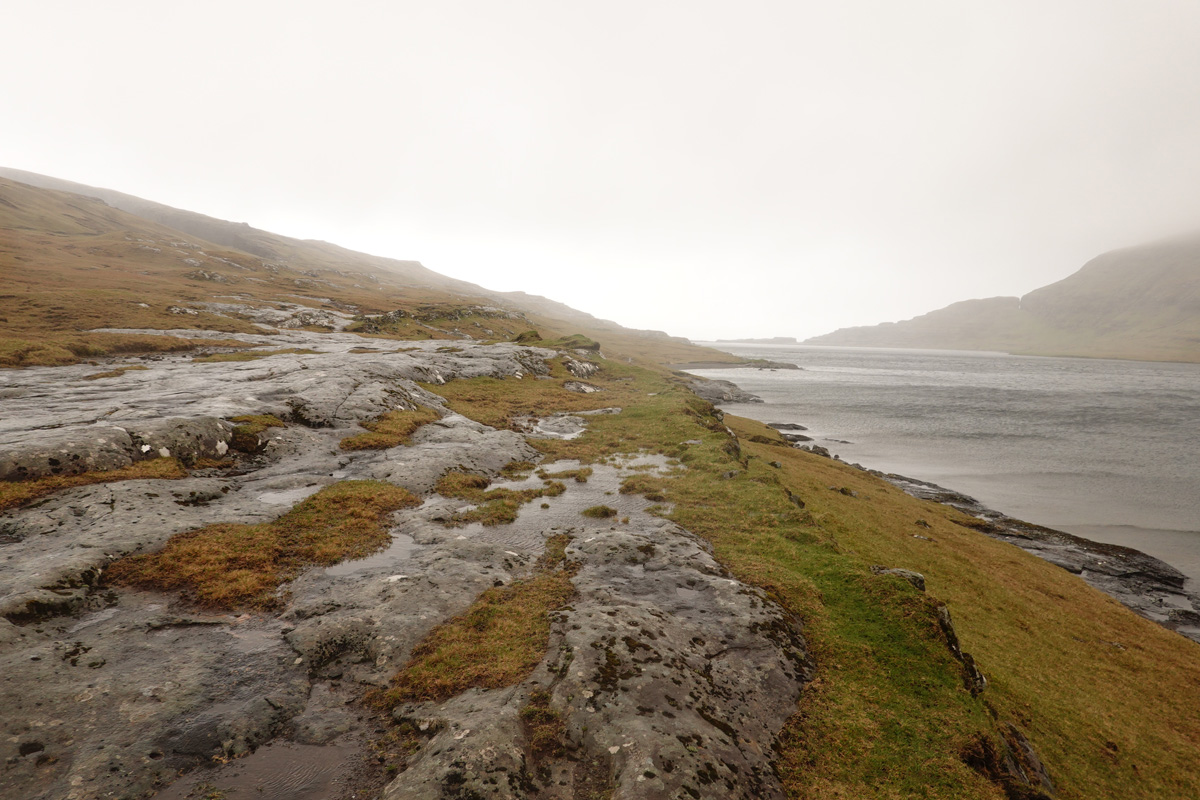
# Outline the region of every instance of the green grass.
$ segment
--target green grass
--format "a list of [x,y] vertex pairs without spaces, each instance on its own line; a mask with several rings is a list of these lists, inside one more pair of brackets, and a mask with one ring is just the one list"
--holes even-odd
[[436,410],[423,406],[413,410],[395,410],[387,412],[374,420],[359,424],[369,432],[346,437],[340,441],[340,448],[345,450],[384,449],[411,443],[411,435],[422,426],[435,421],[441,418]]
[[160,552],[126,557],[109,565],[105,580],[114,585],[183,593],[185,597],[201,606],[220,609],[274,609],[282,604],[277,589],[311,565],[331,565],[345,559],[361,558],[386,546],[390,540],[388,518],[393,511],[418,505],[419,500],[403,488],[376,481],[346,481],[326,487],[274,521],[255,525],[218,524],[172,536]]
[[176,458],[155,458],[113,470],[88,472],[69,476],[50,476],[24,481],[0,481],[0,511],[19,507],[59,491],[92,484],[141,479],[179,479],[187,477],[187,471]]
[[[565,396],[555,381],[474,379],[436,387],[453,410],[488,424],[510,426],[514,417],[608,405],[622,406],[621,414],[590,417],[586,434],[575,440],[531,440],[549,459],[574,458],[590,464],[620,453],[655,452],[677,460],[687,469],[669,476],[636,475],[626,479],[621,490],[671,502],[670,518],[712,542],[717,559],[737,578],[761,587],[800,619],[819,670],[781,738],[776,765],[791,798],[1003,798],[1003,789],[966,763],[982,744],[999,746],[1004,724],[1013,723],[1027,735],[1051,772],[1061,798],[1200,797],[1200,772],[1193,764],[1200,742],[1200,704],[1190,700],[1200,684],[1200,653],[1195,644],[1143,620],[1057,567],[964,527],[965,518],[949,508],[916,500],[860,470],[786,446],[767,426],[730,416],[720,419],[670,375],[610,361],[597,380],[607,396]],[[933,614],[941,602],[950,607],[963,648],[974,656],[991,686],[976,698],[965,689],[962,667],[951,655]],[[911,568],[927,575],[928,595],[903,582],[870,574],[871,564]],[[725,431],[726,423],[739,435],[735,442]]]

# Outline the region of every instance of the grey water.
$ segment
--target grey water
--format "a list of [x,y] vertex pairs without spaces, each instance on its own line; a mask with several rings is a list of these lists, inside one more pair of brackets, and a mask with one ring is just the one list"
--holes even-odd
[[731,381],[762,398],[765,404],[726,404],[725,411],[765,422],[792,422],[807,426],[815,442],[850,462],[931,482],[973,496],[985,505],[1008,515],[1098,541],[1136,548],[1172,564],[1195,580],[1200,580],[1200,364],[1016,356],[999,353],[704,343],[739,356],[795,363],[801,370],[722,369],[692,371],[697,375]]

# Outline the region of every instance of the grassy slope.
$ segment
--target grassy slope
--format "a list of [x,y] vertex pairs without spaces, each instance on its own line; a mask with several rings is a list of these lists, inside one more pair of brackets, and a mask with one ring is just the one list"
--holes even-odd
[[[407,315],[384,326],[384,337],[411,339],[510,339],[533,326],[549,338],[580,331],[604,334],[634,358],[665,342],[680,359],[734,360],[732,356],[623,329],[540,298],[493,293],[433,273],[418,264],[366,255],[325,243],[289,239],[227,223],[181,212],[177,214],[209,221],[196,230],[210,229],[224,241],[244,240],[245,246],[268,257],[210,241],[113,208],[99,200],[65,192],[36,188],[0,177],[0,366],[73,363],[90,356],[155,349],[185,349],[194,345],[187,340],[90,334],[84,331],[101,327],[167,329],[182,327],[261,334],[250,322],[206,313],[181,316],[167,309],[199,302],[233,302],[270,307],[279,301],[367,315],[402,310]],[[512,318],[486,309],[498,306],[514,311]],[[200,272],[219,275],[222,282],[197,277]]]
[[[662,491],[673,506],[672,518],[713,542],[718,558],[740,578],[764,587],[802,618],[820,669],[787,733],[781,752],[780,768],[794,797],[1001,797],[1000,789],[963,764],[962,753],[982,735],[997,743],[1006,722],[1022,729],[1045,760],[1063,798],[1200,797],[1200,772],[1193,759],[1200,742],[1200,649],[1193,643],[1143,620],[1057,567],[957,524],[958,511],[914,499],[862,471],[785,446],[772,430],[752,421],[726,418],[741,440],[741,455],[733,455],[721,424],[667,374],[610,362],[593,382],[608,389],[604,394],[573,397],[571,407],[621,405],[623,414],[592,418],[589,433],[575,441],[539,443],[548,456],[597,460],[615,452],[649,449],[680,458],[689,468],[683,476],[655,483],[642,478],[638,489]],[[439,388],[457,411],[502,426],[514,415],[557,409],[566,392],[554,380],[459,381]],[[951,658],[933,617],[937,604],[949,604],[964,649],[973,654],[992,685],[977,699],[965,690],[959,665]],[[921,570],[929,581],[924,596],[898,579],[873,576],[868,567],[876,563]],[[803,510],[788,500],[788,490],[805,501]],[[779,444],[753,443],[753,435]]]

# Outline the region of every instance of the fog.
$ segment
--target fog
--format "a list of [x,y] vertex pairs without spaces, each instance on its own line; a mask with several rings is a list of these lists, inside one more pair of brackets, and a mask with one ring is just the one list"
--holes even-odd
[[493,288],[540,293],[602,317],[697,338],[816,335],[839,327],[907,318],[968,297],[1021,294],[1069,275],[1094,255],[1200,225],[1200,5],[1183,1],[935,2],[610,2],[594,3],[502,2],[23,3],[5,10],[6,44],[0,52],[0,164],[132,194],[282,233],[425,263],[429,268]]

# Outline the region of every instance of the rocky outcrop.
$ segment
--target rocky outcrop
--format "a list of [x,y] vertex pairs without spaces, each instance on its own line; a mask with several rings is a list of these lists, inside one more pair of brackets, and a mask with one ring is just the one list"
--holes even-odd
[[721,380],[712,380],[693,376],[689,376],[689,388],[700,397],[715,405],[725,403],[763,403],[762,399],[750,393],[743,391],[732,382]]
[[[791,712],[811,668],[798,623],[758,591],[728,577],[714,561],[705,543],[677,526],[644,513],[645,499],[629,495],[607,495],[619,485],[618,471],[601,466],[585,486],[572,488],[575,513],[550,530],[573,536],[565,556],[579,566],[573,581],[578,595],[554,618],[548,659],[525,683],[510,690],[469,693],[442,704],[409,703],[395,711],[399,719],[419,721],[436,734],[384,794],[385,798],[442,798],[452,791],[468,796],[572,798],[601,786],[620,786],[620,797],[782,797],[771,767],[773,739]],[[538,692],[547,696],[547,710],[563,722],[558,756],[534,753],[520,714]],[[583,525],[577,509],[598,502],[619,502],[618,513],[629,521],[608,525]],[[523,536],[524,514],[508,535]]]
[[[359,352],[359,337],[290,332],[268,337],[242,336],[249,344],[323,351],[281,354],[244,362],[199,363],[180,355],[146,357],[143,369],[88,382],[93,366],[11,372],[0,436],[4,461],[44,475],[60,455],[90,471],[167,453],[189,462],[220,451],[238,414],[274,414],[290,424],[267,429],[236,471],[197,468],[180,480],[130,480],[65,490],[0,517],[0,747],[5,791],[30,800],[77,800],[110,795],[183,798],[204,784],[285,786],[285,796],[343,798],[393,777],[362,766],[377,724],[354,699],[388,682],[433,627],[462,612],[484,589],[528,576],[549,535],[567,534],[577,597],[555,617],[549,654],[530,678],[512,689],[468,692],[441,704],[412,704],[399,715],[426,725],[409,767],[387,788],[386,797],[570,797],[575,788],[618,787],[623,797],[779,797],[771,746],[811,671],[799,625],[763,594],[724,575],[702,540],[646,511],[649,500],[617,491],[624,476],[665,467],[661,458],[597,465],[587,482],[568,481],[565,493],[524,507],[514,525],[447,527],[444,523],[470,504],[434,494],[438,478],[456,468],[496,478],[509,461],[537,461],[526,435],[577,437],[595,414],[620,414],[620,408],[528,419],[529,434],[492,429],[445,410],[442,398],[420,386],[477,376],[537,374],[554,351],[466,342],[453,353],[415,342],[398,351]],[[369,478],[396,483],[426,498],[423,505],[394,514],[391,547],[365,559],[309,570],[286,587],[279,613],[202,613],[171,595],[106,588],[105,565],[127,553],[160,549],[171,535],[216,523],[266,523],[333,481]],[[344,452],[338,442],[386,410],[432,406],[443,414],[414,433],[408,446]],[[552,755],[531,747],[522,712],[535,698],[563,722],[561,745]],[[616,509],[611,521],[588,521],[579,511],[602,503]]]

